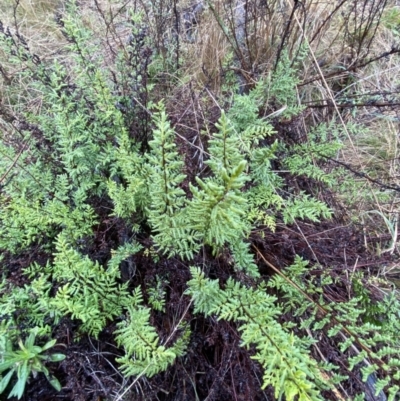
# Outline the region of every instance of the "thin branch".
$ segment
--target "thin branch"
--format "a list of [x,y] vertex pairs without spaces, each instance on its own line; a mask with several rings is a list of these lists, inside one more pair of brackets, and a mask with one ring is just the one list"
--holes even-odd
[[327,78],[331,78],[342,74],[346,72],[350,72],[366,66],[383,58],[387,57],[391,55],[400,53],[400,48],[393,48],[389,51],[385,52],[380,55],[373,58],[367,60],[358,64],[351,65],[351,66],[343,70],[337,71],[321,76],[321,73],[317,76],[299,84],[298,86],[304,86],[313,82],[320,80],[326,80]]

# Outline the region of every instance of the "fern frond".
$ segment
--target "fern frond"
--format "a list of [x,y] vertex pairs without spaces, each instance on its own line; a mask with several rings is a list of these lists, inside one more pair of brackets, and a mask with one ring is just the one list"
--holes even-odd
[[130,304],[131,300],[127,288],[127,284],[118,284],[119,271],[112,269],[106,270],[96,262],[91,261],[88,257],[82,257],[77,251],[73,250],[63,236],[59,235],[57,242],[57,252],[55,256],[53,267],[53,276],[56,281],[63,285],[57,292],[56,296],[51,302],[52,307],[63,313],[70,313],[72,317],[82,321],[82,330],[86,331],[95,336],[104,328],[107,320],[122,314],[123,308]]
[[249,276],[254,277],[259,277],[259,273],[258,268],[254,260],[254,258],[251,254],[249,250],[249,244],[242,241],[238,241],[231,244],[232,255],[235,263],[235,267],[239,270],[244,270]]
[[289,224],[293,223],[296,218],[307,219],[312,220],[310,221],[318,222],[320,218],[328,219],[332,217],[332,212],[325,203],[312,198],[308,194],[301,193],[300,196],[286,202],[285,208],[283,211],[283,217],[285,224]]
[[199,178],[196,180],[200,188],[197,188],[191,185],[190,187],[194,197],[188,205],[187,213],[190,227],[195,231],[201,233],[205,243],[210,245],[217,249],[225,245],[236,241],[244,236],[248,229],[248,226],[244,218],[246,207],[246,199],[240,191],[246,180],[246,176],[243,173],[247,163],[243,161],[234,169],[230,177],[224,169],[221,170],[221,177],[223,184],[219,184],[217,180],[213,179],[208,179],[204,181]]
[[281,312],[275,303],[276,299],[266,294],[264,289],[247,289],[230,278],[226,284],[225,289],[221,290],[217,280],[206,279],[203,272],[196,268],[191,268],[192,278],[188,283],[187,293],[193,298],[196,312],[201,312],[207,315],[216,313],[219,319],[233,320],[238,322],[242,340],[242,345],[246,347],[255,346],[256,352],[254,358],[264,367],[263,388],[269,385],[274,386],[276,399],[284,396],[288,400],[294,401],[297,397],[302,400],[322,400],[315,383],[322,385],[322,378],[315,361],[310,358],[307,348],[311,343],[300,339],[283,328],[277,320]]
[[177,152],[174,140],[174,132],[170,126],[163,105],[159,104],[159,111],[154,117],[156,128],[153,133],[155,137],[149,142],[151,149],[148,158],[149,179],[148,183],[151,202],[148,208],[148,219],[155,232],[154,239],[159,247],[170,256],[177,254],[182,257],[191,258],[199,246],[196,242],[197,236],[187,228],[185,211],[182,209],[186,201],[185,192],[179,187],[186,175],[182,174],[183,162]]
[[207,162],[213,172],[218,178],[220,172],[223,168],[229,175],[233,170],[243,160],[243,157],[237,146],[239,137],[234,132],[234,128],[231,122],[227,117],[224,111],[222,111],[221,116],[216,125],[219,131],[213,135],[212,139],[209,140],[209,148],[210,158]]
[[[188,327],[183,328],[183,334],[176,341],[174,345],[168,348],[160,344],[160,340],[154,327],[150,325],[150,310],[137,303],[133,306],[128,306],[128,315],[126,320],[118,324],[118,329],[115,331],[117,343],[125,349],[126,355],[120,358],[117,358],[117,362],[121,364],[121,369],[125,376],[138,375],[144,374],[149,377],[167,369],[176,359],[184,354],[190,335],[190,331]],[[141,292],[138,288],[135,292]]]

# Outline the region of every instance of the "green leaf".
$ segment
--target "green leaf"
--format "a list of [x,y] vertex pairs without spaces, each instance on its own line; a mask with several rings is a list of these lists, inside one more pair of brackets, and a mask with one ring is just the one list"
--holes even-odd
[[28,365],[28,361],[25,361],[18,369],[18,378],[17,383],[16,383],[8,397],[15,396],[19,399],[21,398],[24,392],[29,373],[30,370]]
[[57,391],[61,391],[62,387],[58,379],[55,377],[51,375],[47,375],[49,376],[46,376],[49,382]]
[[48,349],[53,347],[56,343],[56,341],[58,340],[54,339],[48,342],[42,347],[42,351],[44,351],[48,350]]
[[62,354],[55,353],[57,354],[52,354],[48,356],[48,361],[53,362],[58,362],[63,361],[66,357],[66,355]]
[[15,370],[16,369],[11,369],[2,379],[0,383],[0,394],[3,393],[9,382]]
[[1,373],[8,369],[14,365],[17,364],[20,359],[21,358],[15,357],[14,358],[7,360],[4,362],[0,363],[0,373]]

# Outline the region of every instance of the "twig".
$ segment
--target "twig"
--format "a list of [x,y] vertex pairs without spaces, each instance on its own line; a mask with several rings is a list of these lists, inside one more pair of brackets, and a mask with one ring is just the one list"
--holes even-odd
[[382,182],[371,177],[365,173],[356,170],[349,165],[345,163],[327,156],[318,153],[318,155],[324,158],[334,162],[342,166],[353,173],[354,174],[359,177],[364,178],[373,183],[380,186],[382,188],[393,190],[399,192],[400,192],[400,186],[396,186],[385,184]]
[[344,73],[354,71],[360,68],[362,68],[374,62],[391,55],[400,53],[400,49],[394,48],[393,48],[389,51],[385,52],[378,56],[368,60],[362,63],[349,66],[349,67],[343,70],[333,72],[329,74],[323,75],[321,74],[304,82],[301,83],[297,86],[304,86],[313,82],[320,80],[326,80],[327,78],[331,78]]
[[15,158],[10,166],[0,179],[0,189],[4,187],[6,185],[1,185],[10,172],[17,163],[23,152],[27,147],[29,140],[27,140],[24,144],[19,152]]

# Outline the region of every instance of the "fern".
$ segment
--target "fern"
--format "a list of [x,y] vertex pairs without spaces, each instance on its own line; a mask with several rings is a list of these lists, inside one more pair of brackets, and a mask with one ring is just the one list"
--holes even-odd
[[315,222],[318,222],[320,217],[327,219],[331,218],[332,212],[325,203],[312,198],[308,195],[301,193],[299,197],[297,197],[290,201],[286,202],[285,208],[283,212],[283,219],[285,224],[293,223],[296,218],[304,219],[308,219]]
[[[288,279],[295,282],[302,292],[293,287],[284,277],[276,275],[270,281],[268,285],[281,291],[284,295],[286,300],[284,304],[286,311],[290,311],[304,320],[300,328],[305,329],[311,329],[314,337],[318,337],[323,330],[329,338],[336,339],[338,348],[343,353],[362,347],[354,356],[348,356],[348,369],[353,370],[355,366],[363,364],[367,361],[373,361],[361,367],[364,382],[368,380],[371,374],[375,374],[379,370],[384,375],[375,388],[377,395],[385,387],[393,400],[398,391],[397,385],[394,381],[399,379],[393,373],[400,365],[400,360],[398,356],[398,340],[394,333],[399,330],[398,319],[394,320],[383,317],[392,315],[389,311],[392,307],[397,308],[399,301],[392,297],[378,302],[380,321],[378,326],[364,320],[368,313],[363,307],[363,297],[353,297],[347,302],[337,303],[325,301],[324,295],[324,287],[332,283],[329,272],[325,270],[321,281],[316,281],[315,277],[307,278],[307,263],[297,256],[294,264],[288,267],[284,273]],[[321,313],[321,307],[325,311],[324,316],[317,319],[317,312]],[[306,294],[313,297],[315,301],[304,295]],[[346,379],[345,375],[340,380]],[[364,285],[362,291],[366,291]]]
[[209,148],[210,158],[207,162],[214,174],[218,176],[223,168],[225,170],[229,173],[243,160],[243,157],[237,146],[237,142],[239,138],[234,132],[234,127],[223,110],[221,116],[216,125],[218,130],[209,141]]
[[112,256],[108,263],[108,270],[110,274],[115,274],[116,278],[119,274],[119,269],[121,262],[126,261],[141,250],[142,250],[142,246],[134,242],[126,242],[125,244],[121,245],[118,249],[111,252]]
[[134,216],[138,220],[142,219],[142,215],[148,205],[148,194],[146,186],[146,181],[148,177],[148,173],[145,162],[145,159],[139,152],[138,146],[131,141],[126,130],[121,130],[117,136],[118,146],[114,151],[115,163],[112,164],[110,173],[112,178],[107,181],[107,186],[108,194],[114,205],[114,214],[131,222]]
[[128,316],[126,320],[118,324],[118,330],[115,331],[117,343],[125,348],[125,354],[122,358],[117,358],[117,362],[121,364],[121,371],[127,376],[144,374],[149,377],[167,369],[167,367],[173,363],[177,357],[184,355],[190,335],[190,331],[188,327],[183,327],[181,335],[169,349],[165,345],[161,345],[158,335],[154,327],[149,324],[151,309],[141,306],[143,299],[140,289],[137,288],[134,293],[132,304],[128,306]]
[[249,276],[254,277],[258,277],[260,276],[257,265],[254,260],[254,258],[249,249],[250,248],[250,244],[243,241],[242,239],[238,241],[234,242],[230,245],[230,250],[231,250],[234,263],[236,270],[244,270]]
[[224,112],[216,125],[219,130],[210,141],[210,158],[207,162],[215,176],[202,180],[196,176],[197,187],[190,185],[193,198],[188,204],[187,208],[188,224],[195,232],[199,232],[204,243],[212,246],[216,252],[226,245],[236,243],[246,236],[250,227],[243,218],[246,213],[246,200],[241,190],[248,179],[245,174],[247,163],[241,153],[235,145],[237,137],[230,122]]
[[59,236],[56,245],[57,252],[55,256],[53,267],[53,277],[61,285],[51,303],[58,311],[71,314],[72,317],[82,321],[81,330],[85,331],[97,337],[99,333],[105,326],[107,320],[122,314],[123,308],[128,306],[131,301],[127,288],[127,284],[118,284],[119,272],[114,269],[108,271],[101,267],[97,262],[93,262],[87,257],[82,257],[79,253],[72,249],[63,237]]
[[[272,230],[280,223],[289,224],[299,218],[315,221],[332,216],[330,209],[309,194],[288,192],[281,168],[330,184],[333,180],[316,164],[338,151],[340,131],[332,142],[328,134],[334,127],[321,127],[310,132],[307,143],[286,146],[275,138],[274,126],[264,118],[266,106],[286,107],[283,117],[291,117],[300,111],[296,95],[297,75],[285,51],[274,72],[265,80],[261,80],[248,95],[234,96],[230,110],[222,113],[207,141],[206,168],[193,179],[188,175],[181,149],[162,102],[154,104],[151,97],[159,97],[161,89],[146,85],[148,52],[141,43],[140,17],[128,23],[133,35],[116,56],[118,66],[110,68],[91,38],[92,33],[81,20],[76,2],[71,1],[58,23],[67,41],[68,62],[41,60],[0,24],[1,46],[15,68],[15,81],[24,82],[23,95],[29,100],[33,93],[41,93],[41,113],[33,113],[19,103],[14,111],[21,123],[20,138],[10,131],[10,141],[1,143],[0,176],[10,178],[1,188],[0,233],[1,269],[5,276],[0,287],[0,347],[27,335],[34,326],[45,336],[66,316],[76,320],[79,330],[97,338],[108,323],[113,323],[116,342],[124,354],[117,359],[125,376],[152,376],[167,369],[186,352],[191,330],[187,325],[177,325],[167,338],[161,338],[153,321],[169,308],[166,286],[175,279],[164,271],[143,283],[144,297],[138,286],[134,291],[119,273],[124,263],[128,264],[135,281],[149,276],[145,264],[182,263],[178,259],[195,260],[210,256],[205,248],[210,247],[214,256],[228,253],[232,275],[254,286],[250,288],[229,277],[222,289],[218,281],[207,279],[198,269],[192,268],[187,292],[192,298],[196,312],[237,323],[243,344],[264,369],[264,387],[273,386],[276,399],[318,400],[324,387],[319,366],[309,355],[310,341],[292,333],[293,326],[299,332],[306,329],[318,333],[324,330],[335,340],[343,327],[348,327],[374,349],[369,358],[384,359],[392,370],[400,363],[395,357],[396,342],[387,340],[398,332],[395,309],[383,302],[377,314],[390,312],[390,320],[379,333],[375,324],[367,324],[363,294],[342,305],[323,304],[328,314],[319,322],[315,305],[290,286],[274,277],[270,281],[270,287],[283,294],[282,305],[277,305],[277,298],[269,295],[251,248],[252,230],[263,224]],[[28,284],[20,287],[9,274],[8,261],[33,249],[44,258],[31,264],[24,272]],[[287,271],[304,291],[323,300],[323,291],[308,277],[306,264],[297,260]],[[114,245],[104,247],[101,258],[94,259],[92,251],[100,236]],[[282,312],[290,312],[303,322],[280,324]],[[354,345],[354,337],[338,342],[344,353]],[[395,385],[382,376],[376,389],[390,387],[395,393]],[[356,367],[366,355],[362,353],[347,360]],[[378,369],[372,364],[363,370],[366,377]],[[140,264],[135,256],[143,250],[146,263]],[[336,328],[328,327],[334,314],[338,315]],[[145,99],[144,107],[136,98]]]
[[331,174],[327,174],[326,172],[316,165],[317,161],[335,157],[335,156],[342,146],[340,140],[341,130],[333,123],[319,125],[310,131],[308,141],[303,144],[294,145],[290,150],[290,154],[285,159],[284,163],[294,175],[304,175],[313,179],[332,185],[335,181]]
[[149,142],[151,150],[148,156],[149,186],[149,191],[151,202],[148,208],[148,218],[155,232],[154,239],[158,246],[171,256],[177,253],[188,258],[192,257],[194,252],[199,248],[196,242],[196,235],[193,235],[186,224],[186,217],[185,210],[182,209],[186,201],[185,193],[179,186],[185,178],[181,171],[183,167],[183,163],[178,155],[174,141],[174,133],[169,124],[166,114],[161,105],[159,105],[160,111],[154,117],[156,128],[153,133],[155,138]]
[[8,287],[7,281],[3,280],[0,296],[0,319],[9,327],[8,330],[9,335],[15,334],[16,338],[20,333],[21,328],[26,327],[37,327],[40,331],[40,335],[44,335],[49,334],[50,324],[57,324],[61,315],[51,304],[51,299],[50,292],[52,287],[47,275],[42,275],[31,282],[29,286],[17,287]]
[[258,151],[257,147],[264,138],[274,135],[276,133],[272,125],[263,118],[259,118],[259,111],[262,106],[265,99],[263,92],[265,89],[265,83],[261,80],[252,91],[247,95],[238,95],[234,97],[233,103],[227,114],[227,117],[232,125],[236,134],[234,137],[235,140],[234,149],[238,146],[242,153],[247,154],[252,154],[253,151]]
[[276,399],[284,396],[289,401],[296,399],[303,400],[322,400],[315,385],[315,381],[322,383],[322,378],[315,362],[310,358],[306,347],[310,345],[309,341],[302,340],[283,329],[277,321],[280,311],[275,303],[276,299],[266,294],[264,288],[248,289],[229,278],[223,291],[220,287],[217,280],[206,279],[203,273],[197,268],[191,268],[192,278],[188,283],[187,293],[193,297],[196,312],[200,312],[206,315],[216,314],[219,319],[232,320],[238,322],[242,340],[242,345],[248,348],[254,344],[257,353],[252,357],[264,367],[263,388],[269,385],[274,386]]
[[211,245],[216,251],[226,244],[235,242],[237,238],[243,237],[247,231],[248,227],[244,219],[246,201],[240,190],[247,179],[243,173],[247,163],[243,161],[234,169],[230,177],[225,169],[221,167],[221,184],[215,179],[207,179],[204,181],[199,178],[196,179],[199,188],[190,186],[193,196],[192,200],[188,205],[188,214],[189,224],[192,229],[200,233],[204,239],[204,243]]
[[304,107],[298,104],[296,86],[300,81],[296,74],[296,69],[292,67],[288,53],[285,49],[281,54],[281,56],[275,69],[268,77],[266,84],[267,88],[267,103],[276,103],[277,108],[285,107],[282,116],[284,118],[289,118],[298,114]]
[[269,147],[261,147],[253,151],[251,157],[251,161],[250,166],[252,179],[257,183],[261,185],[270,185],[275,187],[279,187],[283,184],[280,178],[277,174],[272,172],[271,162],[277,158],[276,154],[278,149],[279,143],[280,142],[276,141]]
[[153,286],[149,286],[147,290],[149,297],[148,301],[151,306],[154,310],[159,311],[165,312],[165,301],[166,293],[165,286],[169,284],[169,282],[160,278],[159,276],[156,276],[155,285]]

